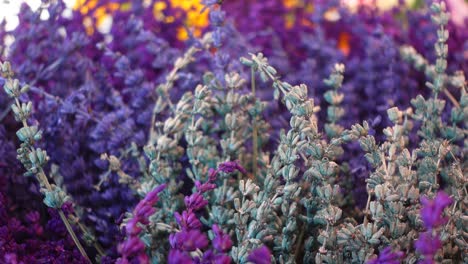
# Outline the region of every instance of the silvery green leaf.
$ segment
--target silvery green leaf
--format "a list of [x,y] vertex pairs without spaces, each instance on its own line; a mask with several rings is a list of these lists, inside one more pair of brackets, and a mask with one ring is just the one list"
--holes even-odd
[[268,77],[266,73],[262,71],[261,73],[260,71],[260,78],[263,82],[267,82],[268,81]]
[[255,237],[257,233],[258,225],[257,227],[257,222],[254,220],[252,220],[248,226],[247,235],[249,237]]
[[7,79],[4,84],[4,89],[8,96],[14,98],[12,97],[17,97],[20,95],[19,84],[19,80],[15,79]]
[[339,233],[338,231],[337,240],[338,245],[342,245],[348,243],[349,238],[350,240],[350,235],[349,235],[345,233],[340,231]]
[[61,208],[64,202],[65,202],[70,199],[69,198],[60,188],[54,185],[53,185],[51,190],[44,190],[44,193],[45,197],[43,201],[48,207],[55,208]]
[[372,216],[374,220],[378,221],[383,218],[384,214],[383,207],[380,203],[375,201],[371,201],[370,204],[370,209]]
[[400,195],[396,194],[391,194],[393,195],[389,195],[385,197],[385,200],[390,202],[394,202],[399,200],[400,199]]
[[266,71],[270,73],[270,74],[274,76],[274,75],[278,74],[277,73],[276,69],[269,65],[266,67]]
[[340,208],[336,207],[334,207],[335,209],[334,221],[336,222],[340,220],[342,216],[342,210]]
[[[21,88],[20,93],[27,93],[29,91],[30,87],[30,86],[26,84],[27,85],[25,85]],[[28,103],[33,104],[31,102]]]
[[239,211],[241,207],[240,199],[239,198],[235,198],[234,201],[234,206],[237,212],[238,211]]
[[146,155],[150,160],[154,160],[156,157],[156,150],[154,146],[155,145],[148,145],[143,148]]
[[246,66],[251,67],[254,65],[253,61],[243,57],[241,57],[240,60],[241,63]]
[[273,202],[273,204],[277,206],[281,204],[282,204],[283,200],[283,198],[281,197],[277,197]]
[[2,63],[0,61],[0,66],[2,73],[7,73],[11,72],[11,65],[9,61],[6,61]]
[[468,242],[467,244],[464,240],[457,238],[454,239],[455,244],[459,246],[461,248],[467,248],[468,246]]
[[415,188],[414,187],[413,185],[408,192],[408,198],[413,201],[418,201],[419,199],[419,189]]
[[372,238],[368,240],[369,243],[373,245],[377,245],[380,244],[380,240]]

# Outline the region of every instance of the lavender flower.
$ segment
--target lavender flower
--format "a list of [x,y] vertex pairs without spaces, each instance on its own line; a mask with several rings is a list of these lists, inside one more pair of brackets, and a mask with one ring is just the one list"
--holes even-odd
[[[291,1],[287,0],[239,1],[202,0],[210,25],[194,30],[186,23],[193,14],[173,7],[177,0],[146,1],[134,0],[80,1],[73,10],[67,10],[63,0],[45,3],[35,12],[26,5],[21,8],[19,26],[9,33],[0,25],[0,40],[14,40],[9,47],[0,47],[0,56],[10,58],[20,81],[0,80],[8,95],[0,94],[0,262],[14,263],[45,262],[78,263],[86,261],[74,247],[63,223],[72,223],[82,230],[84,224],[94,232],[79,232],[85,241],[93,241],[92,233],[104,246],[107,252],[85,248],[92,258],[107,255],[99,260],[104,263],[292,263],[297,261],[334,263],[466,262],[468,245],[464,236],[466,214],[465,165],[468,98],[465,81],[467,32],[461,21],[450,22],[444,4],[435,4],[429,13],[429,0],[417,10],[401,4],[388,11],[379,11],[375,6],[361,5],[351,12],[337,0]],[[50,177],[40,177],[40,185],[31,178],[21,177],[17,154],[32,176],[42,169],[51,171]],[[111,31],[103,33],[96,29],[105,13],[112,17]],[[241,60],[250,68],[247,72],[236,58],[260,51],[264,54]],[[19,96],[24,81],[31,83],[30,93]],[[21,129],[14,121],[11,112],[30,126]],[[270,79],[274,84],[256,83],[256,72],[264,80]],[[17,135],[22,141],[20,152],[15,151]],[[62,210],[66,221],[53,209],[47,209],[45,205]],[[54,179],[56,184],[44,189],[45,181]],[[186,31],[191,39],[183,42],[180,33]],[[390,247],[396,245],[406,253],[392,252]],[[347,65],[345,74],[342,66],[332,67],[337,61]],[[30,148],[40,137],[48,139]],[[454,200],[449,214],[443,213]],[[68,201],[68,196],[75,201],[74,208]],[[206,33],[201,40],[196,37],[201,32]],[[433,193],[443,188],[447,193]],[[324,82],[334,68],[334,74]],[[436,25],[430,23],[431,14]]]
[[228,161],[222,163],[218,166],[218,170],[223,172],[226,173],[232,173],[237,170],[244,174],[248,172],[239,164],[239,161]]
[[421,254],[425,256],[425,260],[426,259],[430,260],[441,247],[443,245],[438,237],[434,237],[430,231],[420,234],[420,235],[418,239],[415,243],[415,247]]
[[430,231],[433,229],[446,223],[448,219],[443,217],[443,212],[445,208],[451,204],[453,200],[443,191],[439,191],[435,197],[431,200],[426,197],[422,197],[421,200],[423,207],[421,210],[421,217],[423,221],[426,228]]
[[159,201],[158,194],[167,186],[163,184],[155,188],[145,196],[145,198],[138,203],[133,212],[133,217],[125,224],[125,232],[128,238],[118,246],[118,250],[122,257],[118,259],[117,263],[122,264],[130,263],[130,259],[137,259],[139,264],[150,263],[149,259],[145,252],[145,245],[139,236],[143,229],[140,225],[145,225],[149,224],[149,217],[154,214],[156,210],[153,206]]
[[208,246],[208,240],[205,234],[204,234],[199,230],[196,229],[192,230],[184,230],[175,234],[171,235],[169,240],[172,248],[175,249],[187,252],[190,252],[198,249],[202,250]]
[[404,257],[404,253],[401,251],[396,252],[392,252],[392,248],[390,247],[385,247],[380,253],[377,258],[368,261],[367,264],[400,264],[402,260],[400,260]]
[[[170,252],[168,261],[171,263],[177,263],[171,261],[181,261],[190,256],[190,252],[197,250],[204,250],[208,245],[208,241],[206,235],[201,230],[201,224],[196,215],[210,203],[202,195],[216,187],[215,183],[217,174],[222,171],[226,173],[231,173],[237,170],[245,170],[236,162],[224,162],[219,165],[217,170],[210,169],[208,178],[206,182],[202,184],[198,181],[196,183],[197,192],[185,197],[184,201],[187,208],[180,214],[176,212],[174,216],[182,231],[170,235],[169,240],[172,248]],[[230,257],[224,255],[232,246],[232,242],[229,236],[222,231],[217,225],[212,225],[214,237],[212,241],[213,247],[218,253],[213,256],[214,252],[206,251],[202,259],[215,257],[222,263]],[[174,260],[171,259],[173,256]]]
[[262,247],[256,249],[251,252],[248,257],[247,260],[255,264],[267,264],[271,263],[271,254],[269,250],[266,246],[262,246]]
[[177,212],[174,213],[174,216],[178,225],[183,229],[190,230],[195,229],[199,229],[203,226],[202,225],[200,221],[194,212],[189,212],[185,211],[180,214]]
[[228,255],[222,254],[217,254],[213,252],[215,251],[209,250],[204,253],[202,258],[195,261],[195,263],[209,263],[224,264],[228,264],[232,263],[231,260],[231,259]]
[[231,249],[232,245],[232,242],[229,236],[230,235],[224,234],[224,233],[217,225],[213,225],[212,228],[214,234],[214,238],[212,242],[213,244],[214,249],[215,249],[219,252],[227,252]]
[[193,262],[192,258],[183,251],[179,250],[172,250],[169,252],[168,259],[168,264],[192,264]]
[[185,198],[184,200],[187,207],[194,211],[197,211],[205,207],[209,202],[202,197],[201,193],[195,193]]
[[415,247],[418,252],[424,256],[424,259],[419,263],[431,263],[436,253],[441,247],[442,243],[439,237],[438,232],[434,232],[436,228],[440,227],[446,223],[448,219],[443,217],[443,212],[448,205],[452,204],[452,200],[444,191],[439,191],[434,199],[430,200],[426,197],[422,197],[421,200],[423,207],[421,210],[421,217],[423,221],[425,226],[428,231],[424,233],[420,234],[419,238],[415,243]]

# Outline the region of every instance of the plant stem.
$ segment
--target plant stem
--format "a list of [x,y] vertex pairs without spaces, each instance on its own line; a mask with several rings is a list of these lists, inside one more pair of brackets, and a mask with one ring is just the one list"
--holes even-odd
[[371,200],[371,194],[369,191],[366,205],[364,212],[364,218],[363,223],[364,221],[364,226],[367,226],[367,224],[369,220],[368,218],[369,214],[369,208]]
[[[194,45],[187,50],[183,55],[176,60],[172,69],[166,77],[166,81],[163,85],[163,89],[162,89],[165,102],[169,106],[172,111],[175,111],[175,107],[170,99],[169,94],[169,90],[173,88],[175,82],[178,78],[177,74],[180,70],[188,65],[193,59],[193,57],[200,49]],[[159,106],[156,102],[153,108],[147,145],[150,144],[154,144],[156,137],[155,124]],[[212,39],[209,32],[202,37],[201,41],[202,47],[209,43]]]
[[[253,118],[253,158],[252,162],[253,172],[253,178],[257,177],[258,159],[258,131],[257,124],[257,117],[256,112]],[[256,103],[256,97],[255,76],[255,71],[253,67],[251,67],[251,90],[253,97]]]
[[[86,252],[82,246],[66,217],[63,212],[60,208],[57,208],[58,211],[61,218],[61,219],[65,225],[68,232],[72,238],[75,244],[82,255],[88,262],[92,263],[89,258]],[[53,190],[51,184],[50,184],[46,175],[42,167],[39,167],[39,168],[38,172],[36,176],[38,179],[39,183],[44,185],[48,191],[52,191]],[[29,126],[26,119],[22,119],[22,123],[25,128],[29,127]],[[21,105],[17,97],[16,96],[15,101],[15,102],[18,107],[21,107]],[[30,151],[34,151],[33,150],[32,146]]]
[[83,247],[82,246],[78,238],[74,232],[68,220],[65,215],[61,209],[57,209],[59,213],[61,219],[65,225],[66,228],[68,232],[71,236],[75,244],[82,255],[88,262],[92,263]]
[[[97,251],[99,256],[105,256],[105,252],[101,245],[96,241],[98,240],[94,240],[93,245],[96,250]],[[77,220],[72,220],[80,229],[83,234],[89,232],[85,226],[81,223],[80,223],[78,218],[76,216],[72,216]]]
[[13,104],[11,101],[9,104],[8,102],[6,109],[0,113],[0,122],[7,116],[11,109],[11,105]]

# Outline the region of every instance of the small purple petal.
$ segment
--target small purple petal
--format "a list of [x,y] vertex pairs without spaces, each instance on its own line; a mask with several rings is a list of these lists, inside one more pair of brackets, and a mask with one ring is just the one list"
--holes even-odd
[[247,259],[249,261],[255,264],[270,264],[271,262],[271,254],[269,250],[266,246],[262,246],[262,247],[256,249],[251,252]]
[[440,239],[437,237],[433,237],[431,233],[430,232],[426,232],[421,234],[420,235],[420,236],[418,240],[417,240],[415,244],[415,248],[423,255],[428,256],[433,256],[441,246],[442,245]]

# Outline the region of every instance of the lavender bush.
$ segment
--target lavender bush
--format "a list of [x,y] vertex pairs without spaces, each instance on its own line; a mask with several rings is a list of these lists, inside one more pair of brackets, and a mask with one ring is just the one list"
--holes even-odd
[[[467,31],[453,23],[445,3],[431,2],[430,9],[410,10],[402,4],[382,14],[372,7],[361,7],[353,13],[335,1],[299,1],[293,4],[277,0],[258,2],[202,0],[210,24],[201,30],[185,25],[188,14],[170,1],[85,1],[76,10],[68,10],[62,1],[44,2],[36,13],[23,5],[19,27],[10,33],[0,29],[0,35],[15,38],[4,54],[0,80],[5,92],[0,97],[0,156],[0,261],[9,263],[360,263],[468,263],[466,154],[468,102],[465,77]],[[96,30],[101,12],[112,14],[112,26],[107,34]],[[414,34],[414,25],[423,25],[424,34]],[[175,33],[187,30],[187,41]],[[40,18],[42,11],[49,14],[47,21]],[[266,14],[276,14],[273,21]]]

